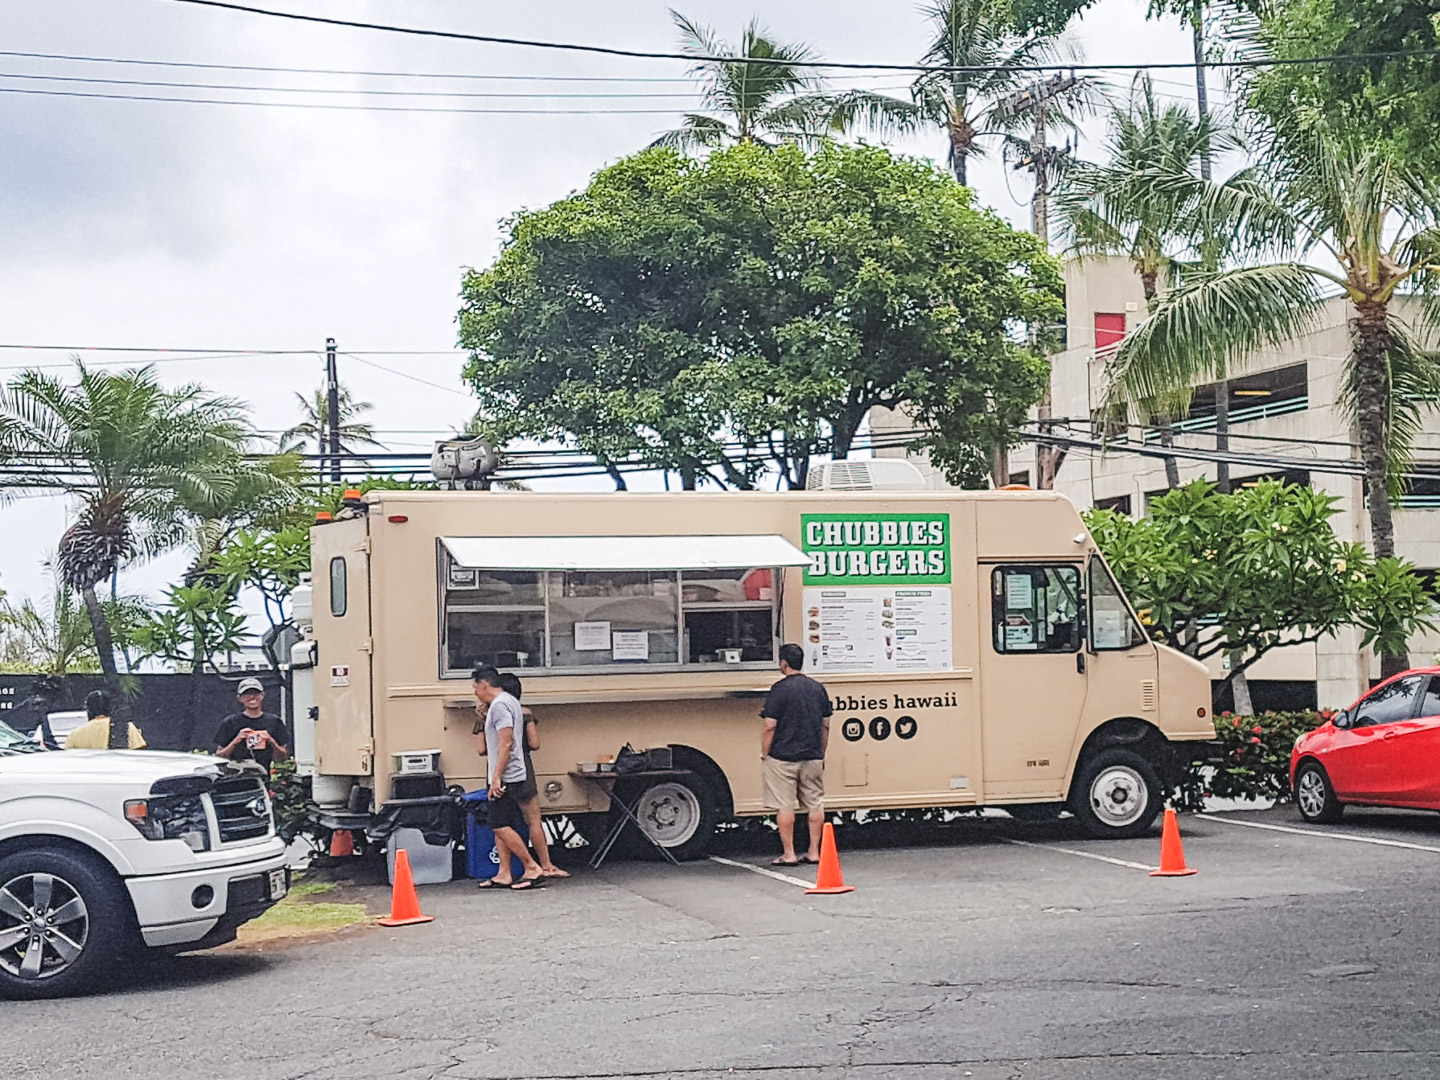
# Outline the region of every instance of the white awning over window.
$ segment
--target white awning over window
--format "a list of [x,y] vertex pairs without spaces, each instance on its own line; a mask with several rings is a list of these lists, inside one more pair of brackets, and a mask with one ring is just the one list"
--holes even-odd
[[539,536],[511,537],[441,537],[441,542],[460,568],[519,570],[647,570],[736,569],[806,565],[812,560],[787,540],[779,535],[673,535],[665,536]]

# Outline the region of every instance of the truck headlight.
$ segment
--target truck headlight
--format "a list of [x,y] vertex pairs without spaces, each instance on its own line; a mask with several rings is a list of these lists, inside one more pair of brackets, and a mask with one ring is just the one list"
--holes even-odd
[[179,839],[194,851],[205,851],[210,849],[209,825],[201,797],[197,795],[128,800],[124,805],[124,816],[142,835],[151,840]]

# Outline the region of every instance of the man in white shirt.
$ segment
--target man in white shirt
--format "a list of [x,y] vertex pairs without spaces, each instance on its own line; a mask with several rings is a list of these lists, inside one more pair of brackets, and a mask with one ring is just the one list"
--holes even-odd
[[[495,877],[481,882],[480,888],[503,887],[518,891],[536,888],[543,884],[543,869],[531,856],[519,832],[525,821],[516,791],[528,776],[524,753],[524,722],[519,701],[502,689],[500,673],[494,667],[482,666],[472,672],[475,697],[486,709],[483,734],[477,739],[477,749],[487,757],[488,773],[487,822],[495,836],[500,865]],[[512,856],[522,863],[525,872],[519,880],[513,880],[510,860]]]

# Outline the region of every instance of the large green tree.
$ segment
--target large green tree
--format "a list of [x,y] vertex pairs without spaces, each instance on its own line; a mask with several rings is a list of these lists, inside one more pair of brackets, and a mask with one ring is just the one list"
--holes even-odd
[[1363,628],[1363,645],[1382,651],[1402,649],[1409,634],[1433,627],[1434,603],[1427,586],[1410,565],[1394,558],[1373,559],[1360,544],[1341,542],[1332,528],[1338,499],[1313,488],[1267,481],[1226,496],[1199,481],[1156,498],[1144,520],[1104,510],[1087,512],[1087,523],[1119,580],[1155,636],[1201,659],[1227,654],[1232,660],[1225,682],[1236,683],[1253,664],[1280,646],[1313,642],[1351,624]]
[[[1268,243],[1278,257],[1206,275],[1162,297],[1151,316],[1125,340],[1109,368],[1111,399],[1137,401],[1223,375],[1263,348],[1281,346],[1318,325],[1335,289],[1348,300],[1352,343],[1345,367],[1341,400],[1358,432],[1373,550],[1381,559],[1395,554],[1392,496],[1399,486],[1416,434],[1440,389],[1440,371],[1423,340],[1440,322],[1440,190],[1432,178],[1407,165],[1388,141],[1319,127],[1303,139],[1288,130],[1268,141],[1263,155],[1265,183],[1216,195],[1207,211],[1221,228]],[[1404,651],[1384,655],[1387,675],[1404,668]],[[1408,314],[1397,309],[1400,300],[1409,301]]]
[[1332,130],[1350,130],[1368,138],[1385,138],[1409,168],[1434,176],[1440,164],[1440,22],[1440,0],[1260,0],[1258,21],[1241,29],[1238,44],[1263,56],[1289,60],[1320,56],[1357,57],[1323,64],[1286,64],[1254,70],[1247,87],[1250,104],[1278,129],[1302,132],[1320,121]]
[[598,173],[586,191],[545,209],[516,216],[498,261],[464,279],[459,341],[473,353],[464,373],[481,398],[479,422],[501,444],[515,438],[564,440],[614,466],[625,459],[680,473],[686,487],[704,481],[751,487],[764,464],[777,469],[791,486],[803,486],[812,455],[846,456],[871,408],[904,406],[926,431],[937,460],[956,479],[978,480],[994,444],[1010,438],[1044,388],[1045,364],[1020,331],[1059,318],[1059,268],[1034,239],[974,206],[971,193],[936,168],[871,147],[827,144],[811,156],[794,147],[735,146],[697,162],[665,149],[651,149]]
[[[38,371],[23,371],[0,392],[0,455],[31,464],[33,471],[9,480],[12,485],[70,492],[76,498],[79,512],[60,540],[57,564],[62,581],[81,595],[90,618],[98,659],[114,701],[123,703],[112,634],[96,588],[141,551],[154,553],[184,536],[184,522],[198,511],[224,501],[256,468],[243,458],[252,441],[242,405],[233,399],[213,396],[195,384],[170,390],[159,383],[152,369],[103,372],[79,365],[73,384]],[[126,745],[122,705],[112,723],[111,746]]]

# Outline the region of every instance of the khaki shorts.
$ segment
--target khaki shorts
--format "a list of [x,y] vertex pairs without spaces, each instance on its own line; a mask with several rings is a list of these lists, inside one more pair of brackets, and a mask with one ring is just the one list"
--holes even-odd
[[769,809],[793,811],[803,808],[807,813],[824,811],[824,760],[792,762],[766,757],[764,761],[764,786],[765,804]]

